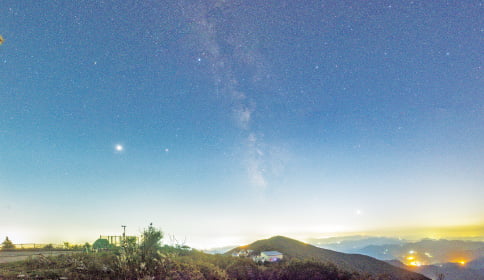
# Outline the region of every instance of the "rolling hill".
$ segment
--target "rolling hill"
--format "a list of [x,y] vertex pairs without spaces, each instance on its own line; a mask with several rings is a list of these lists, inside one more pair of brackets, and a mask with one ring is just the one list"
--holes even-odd
[[296,240],[281,236],[277,236],[269,239],[260,240],[245,246],[234,248],[225,254],[230,254],[244,250],[252,250],[258,253],[262,251],[269,251],[274,250],[283,253],[285,259],[298,259],[305,260],[309,259],[323,262],[332,263],[344,270],[377,275],[382,274],[391,275],[392,279],[411,280],[424,280],[428,278],[419,274],[400,268],[391,265],[387,263],[367,256],[356,254],[347,254],[333,251],[316,247]]

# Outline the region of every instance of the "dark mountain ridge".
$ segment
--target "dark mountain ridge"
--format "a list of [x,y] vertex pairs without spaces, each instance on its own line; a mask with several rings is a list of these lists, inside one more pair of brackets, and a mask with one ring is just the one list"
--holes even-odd
[[252,250],[257,253],[264,251],[278,251],[284,254],[285,259],[315,260],[321,262],[332,263],[344,270],[362,273],[366,273],[376,275],[392,275],[391,279],[414,280],[424,280],[428,278],[417,273],[411,272],[401,268],[395,267],[385,262],[364,255],[356,254],[347,254],[320,248],[296,240],[281,236],[278,236],[263,240],[260,240],[248,245],[235,248],[225,254],[230,254],[238,252],[242,250]]

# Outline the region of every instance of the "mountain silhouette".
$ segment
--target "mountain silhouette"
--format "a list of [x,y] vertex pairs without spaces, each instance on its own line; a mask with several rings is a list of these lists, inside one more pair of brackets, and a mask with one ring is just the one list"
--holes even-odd
[[320,248],[296,240],[281,236],[276,236],[271,238],[257,241],[248,245],[235,248],[225,254],[232,254],[240,251],[253,250],[254,253],[257,254],[263,251],[278,251],[284,254],[284,259],[314,260],[326,263],[332,263],[341,269],[364,274],[383,275],[387,275],[393,277],[390,279],[413,280],[429,280],[425,276],[396,267],[382,261],[364,255],[356,254],[347,254]]

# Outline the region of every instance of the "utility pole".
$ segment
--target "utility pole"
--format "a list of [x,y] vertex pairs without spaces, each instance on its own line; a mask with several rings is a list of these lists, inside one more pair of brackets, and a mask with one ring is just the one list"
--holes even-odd
[[122,243],[123,247],[127,246],[126,245],[126,237],[125,233],[126,225],[122,225],[121,227],[123,227],[123,236],[122,240],[123,238]]

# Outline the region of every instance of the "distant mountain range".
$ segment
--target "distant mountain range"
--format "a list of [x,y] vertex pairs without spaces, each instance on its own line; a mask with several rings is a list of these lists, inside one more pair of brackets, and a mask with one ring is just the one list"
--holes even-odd
[[246,246],[238,247],[227,252],[226,254],[232,254],[240,251],[251,250],[258,253],[262,251],[278,251],[284,254],[284,259],[316,260],[321,262],[332,263],[343,270],[376,275],[390,275],[392,279],[411,280],[423,280],[427,278],[417,273],[406,270],[368,256],[357,254],[347,254],[321,248],[282,236],[277,236],[269,239],[260,240]]
[[207,249],[200,250],[203,252],[209,254],[223,254],[233,249],[236,245],[232,246],[218,247]]
[[408,241],[401,239],[385,237],[376,237],[362,236],[356,235],[354,236],[335,237],[327,238],[316,238],[308,239],[307,242],[316,246],[319,247],[346,253],[353,253],[362,248],[373,245],[399,245],[407,243]]
[[479,264],[473,262],[469,263],[464,266],[456,263],[449,263],[434,265],[411,266],[407,266],[401,262],[396,260],[388,261],[392,265],[409,270],[419,273],[432,279],[437,279],[438,275],[443,275],[445,280],[484,280],[484,270],[482,267],[483,259],[480,259]]
[[314,244],[319,247],[346,253],[354,253],[367,255],[382,260],[393,260],[395,259],[403,261],[408,257],[410,251],[423,264],[431,264],[451,262],[468,262],[484,256],[484,242],[478,241],[447,240],[443,239],[440,240],[426,239],[416,242],[411,242],[405,240],[381,237],[372,237],[350,236],[351,237],[320,239],[315,239],[309,240],[309,243]]
[[384,260],[398,259],[402,261],[402,258],[408,257],[410,253],[420,260],[421,264],[430,264],[452,262],[464,262],[466,263],[484,256],[484,242],[452,240],[432,240],[426,239],[418,242],[398,244],[376,245],[367,246],[362,248],[353,250],[352,253],[358,253],[363,254]]
[[420,273],[435,280],[438,274],[443,274],[446,280],[484,280],[484,242],[478,241],[448,240],[438,240],[426,239],[416,242],[412,242],[405,240],[381,237],[348,236],[348,237],[321,239],[314,239],[310,241],[319,247],[347,253],[354,253],[367,255],[381,260],[385,260],[389,263],[396,266]]

